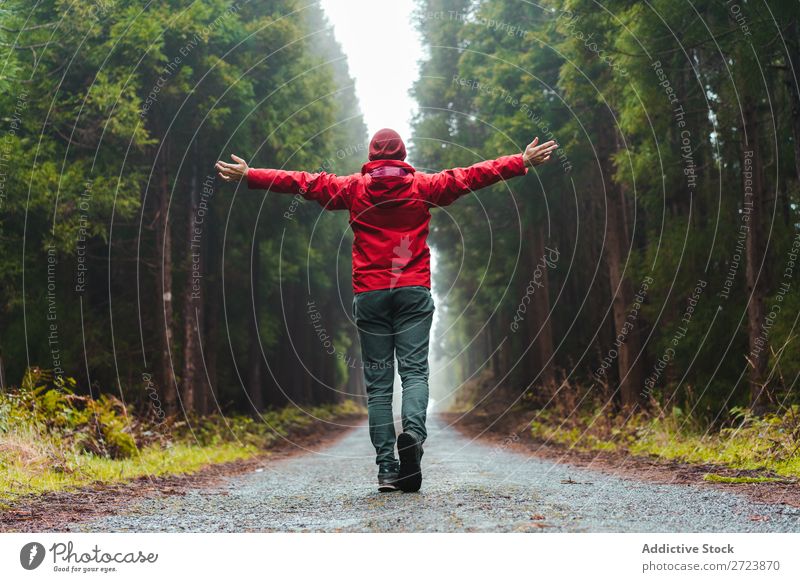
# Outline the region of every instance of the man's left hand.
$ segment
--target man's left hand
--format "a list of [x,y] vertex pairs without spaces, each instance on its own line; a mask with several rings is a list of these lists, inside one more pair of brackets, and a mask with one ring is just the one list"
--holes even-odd
[[223,180],[229,182],[234,181],[238,181],[247,176],[249,168],[246,162],[242,159],[235,155],[231,154],[231,158],[237,163],[229,163],[221,161],[218,161],[215,166],[219,173],[219,177]]

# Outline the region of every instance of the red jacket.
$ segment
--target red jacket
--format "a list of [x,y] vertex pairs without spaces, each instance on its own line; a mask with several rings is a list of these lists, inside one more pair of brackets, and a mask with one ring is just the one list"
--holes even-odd
[[467,168],[458,168],[431,174],[418,172],[406,162],[393,159],[377,159],[364,164],[360,173],[342,177],[323,172],[315,173],[250,168],[246,177],[249,189],[268,189],[275,192],[298,194],[309,200],[315,200],[327,210],[349,210],[349,221],[354,234],[352,256],[354,293],[407,286],[424,286],[430,288],[430,253],[426,241],[429,230],[430,208],[447,206],[463,195],[506,179],[526,174],[527,170],[520,153],[478,163]]

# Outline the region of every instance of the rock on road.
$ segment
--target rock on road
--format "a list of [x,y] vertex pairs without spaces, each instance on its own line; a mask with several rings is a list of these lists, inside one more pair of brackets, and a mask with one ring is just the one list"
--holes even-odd
[[364,532],[404,531],[447,532],[465,531],[678,532],[800,532],[800,509],[782,505],[756,503],[736,494],[704,487],[647,483],[540,459],[467,438],[435,416],[429,419],[429,435],[423,462],[423,487],[421,493],[379,493],[376,489],[376,468],[366,427],[360,426],[327,448],[275,461],[266,461],[259,471],[227,478],[214,488],[192,490],[185,495],[140,499],[117,514],[74,525],[72,531],[162,532],[333,531]]

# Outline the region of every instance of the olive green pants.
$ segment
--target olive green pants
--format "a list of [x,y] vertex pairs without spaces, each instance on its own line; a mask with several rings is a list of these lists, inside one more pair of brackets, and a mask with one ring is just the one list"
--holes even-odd
[[420,443],[425,441],[427,434],[425,426],[429,392],[428,382],[429,372],[428,357],[430,332],[434,308],[434,303],[429,289],[421,285],[357,293],[354,298],[353,313],[361,344],[362,362],[366,386],[370,437],[376,452],[378,465],[396,465],[395,446],[395,433],[392,410],[395,355],[402,386],[402,402],[401,413],[403,430],[416,436]]

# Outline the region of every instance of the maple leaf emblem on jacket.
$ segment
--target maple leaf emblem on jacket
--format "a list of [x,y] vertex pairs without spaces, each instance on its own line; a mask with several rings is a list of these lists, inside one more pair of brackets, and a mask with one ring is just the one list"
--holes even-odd
[[401,237],[400,244],[393,248],[392,268],[391,269],[392,274],[391,287],[395,286],[399,280],[403,272],[403,269],[408,265],[414,253],[411,250],[411,238],[408,234]]

